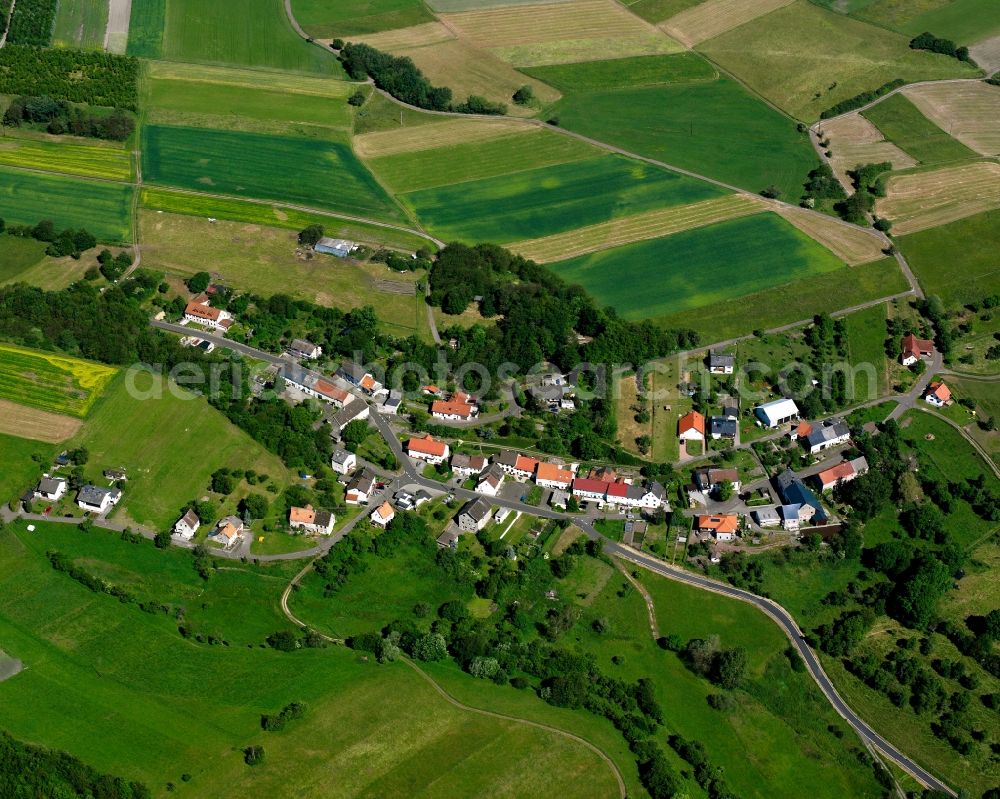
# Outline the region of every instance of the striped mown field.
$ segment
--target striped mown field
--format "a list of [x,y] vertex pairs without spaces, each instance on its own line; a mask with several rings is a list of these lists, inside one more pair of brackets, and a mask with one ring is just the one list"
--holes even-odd
[[708,0],[681,12],[661,23],[659,27],[686,46],[691,47],[742,25],[794,1],[795,0]]
[[945,224],[992,209],[1000,207],[1000,164],[993,162],[980,162],[966,165],[910,174],[892,176],[888,182],[887,197],[877,200],[876,213],[892,221],[894,234],[901,235]]
[[0,164],[65,173],[85,177],[92,177],[124,181],[130,180],[132,172],[131,154],[123,148],[114,146],[95,146],[55,141],[5,137],[0,140]]
[[980,155],[992,156],[1000,153],[1000,87],[977,81],[967,83],[939,85],[928,84],[906,88],[903,93],[925,116],[956,139]]

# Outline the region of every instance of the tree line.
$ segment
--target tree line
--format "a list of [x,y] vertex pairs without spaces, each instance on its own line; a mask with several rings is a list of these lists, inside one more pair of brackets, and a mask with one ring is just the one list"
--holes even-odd
[[69,134],[76,136],[121,141],[126,141],[135,129],[135,120],[131,115],[117,108],[109,114],[94,113],[70,104],[64,100],[56,100],[47,96],[28,96],[22,95],[13,99],[3,115],[3,125],[9,127],[19,127],[23,124],[36,126],[53,135]]
[[905,81],[900,77],[884,84],[878,88],[864,92],[842,101],[827,109],[820,114],[820,119],[825,119],[838,116],[861,107],[904,85]]
[[83,252],[96,246],[97,242],[95,237],[84,228],[74,229],[67,228],[59,231],[51,220],[42,220],[34,225],[12,225],[8,227],[4,219],[0,218],[0,233],[23,238],[33,238],[38,241],[47,243],[46,254],[52,257],[61,257],[70,256],[78,260]]
[[969,48],[965,46],[957,46],[952,40],[936,36],[929,32],[923,32],[912,39],[909,44],[911,49],[923,50],[950,56],[960,61],[973,63],[969,52]]
[[51,49],[15,45],[9,42],[0,51],[0,94],[37,96],[42,95],[65,101],[127,110],[136,112],[138,108],[138,90],[139,62],[136,58],[97,51],[85,51],[59,48]]

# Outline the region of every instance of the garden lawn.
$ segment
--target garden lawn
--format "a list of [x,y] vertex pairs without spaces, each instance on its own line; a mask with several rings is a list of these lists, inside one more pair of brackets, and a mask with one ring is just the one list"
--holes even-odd
[[146,182],[171,185],[211,193],[232,194],[297,203],[319,208],[396,221],[404,219],[401,211],[345,144],[253,133],[151,125],[144,128],[143,172]]
[[43,219],[51,219],[58,229],[84,227],[99,240],[109,242],[128,242],[131,238],[129,221],[133,190],[131,185],[91,181],[74,177],[28,172],[0,166],[0,216],[10,224],[33,225]]
[[[47,564],[46,549],[66,549],[85,569],[142,589],[143,598],[188,607],[210,606],[217,613],[204,627],[237,644],[247,638],[256,643],[266,631],[291,629],[276,611],[278,597],[297,566],[262,569],[236,565],[237,578],[220,572],[199,586],[186,551],[155,552],[147,542],[130,546],[113,538],[103,552],[92,539],[109,535],[98,530],[88,537],[42,524],[33,535],[18,524],[14,533],[0,537],[0,580],[5,601],[0,612],[0,631],[7,654],[24,660],[26,671],[0,685],[7,729],[16,737],[71,752],[102,771],[145,781],[156,789],[186,772],[197,795],[295,797],[311,792],[316,784],[336,784],[338,797],[419,794],[465,795],[538,794],[547,789],[585,797],[604,797],[615,789],[608,766],[580,744],[541,730],[465,712],[451,706],[403,662],[381,667],[339,647],[284,653],[267,648],[205,645],[179,637],[176,620],[91,592]],[[304,702],[307,714],[279,734],[261,731],[260,714],[276,712],[291,702]],[[249,770],[243,761],[242,747],[263,744],[267,761]],[[546,769],[534,768],[539,750],[546,752]]]
[[[56,449],[54,445],[18,437],[0,434],[0,458],[5,466],[0,471],[0,504],[6,505],[9,500],[19,497],[27,488],[34,488],[35,482],[41,475],[44,466],[48,466],[56,453]],[[34,462],[33,457],[39,457],[40,463]]]
[[41,410],[84,418],[117,372],[116,368],[63,355],[24,348],[0,342],[0,398]]
[[117,380],[71,445],[86,447],[90,453],[88,468],[98,473],[105,468],[124,468],[130,477],[123,494],[122,507],[133,522],[164,530],[176,521],[185,503],[205,495],[213,472],[221,468],[253,469],[283,487],[289,479],[287,470],[277,457],[266,451],[209,405],[204,398],[195,397],[175,385],[141,374],[134,379],[136,389],[154,395],[148,399],[141,393],[134,399],[125,379]]
[[683,204],[722,195],[723,191],[709,184],[619,156],[608,155],[590,159],[404,194],[402,198],[429,230],[441,238],[474,241],[506,242],[548,235],[658,207]]
[[766,105],[729,78],[722,77],[717,80],[605,91],[569,93],[548,112],[565,128],[623,148],[755,192],[774,184],[786,200],[797,201],[808,173],[819,162],[805,135],[797,131],[794,122]]
[[4,138],[0,144],[0,164],[112,180],[129,181],[132,173],[131,154],[120,146],[93,146],[43,140],[11,138]]
[[[909,286],[894,259],[887,258],[857,267],[849,267],[796,280],[753,294],[713,304],[710,314],[699,307],[655,319],[665,327],[692,329],[700,333],[703,341],[720,341],[741,335],[748,335],[756,329],[765,330],[809,319],[818,312],[831,312],[872,300],[906,292]],[[748,315],[747,308],[754,308],[753,314]]]
[[244,65],[292,71],[318,73],[341,77],[344,73],[333,53],[306,42],[293,31],[282,3],[271,0],[214,0],[210,4],[199,0],[170,0],[167,4],[162,49],[163,58],[170,60]]
[[376,3],[371,0],[340,0],[334,4],[326,0],[293,0],[292,8],[298,22],[312,36],[319,38],[346,37],[408,27],[434,21],[434,17],[421,0],[382,0]]
[[899,92],[864,111],[862,115],[874,124],[886,138],[923,164],[939,164],[976,158],[979,155],[951,136],[926,117],[907,97]]
[[552,264],[550,268],[566,280],[583,285],[599,302],[613,306],[623,316],[630,319],[658,317],[689,309],[700,308],[792,281],[841,269],[844,265],[827,250],[774,214],[765,213],[595,253]]
[[108,0],[60,0],[55,20],[52,45],[58,47],[71,47],[87,49],[102,49],[108,20]]
[[961,304],[980,301],[985,297],[1000,292],[1000,266],[996,254],[1000,249],[1000,211],[991,211],[900,237],[896,242],[906,257],[926,294],[939,296],[947,304]]
[[164,29],[166,21],[167,0],[132,0],[128,34],[127,55],[152,59],[162,58]]
[[824,9],[807,0],[798,1],[774,11],[700,45],[698,49],[773,103],[798,119],[809,121],[817,119],[822,111],[844,100],[898,78],[909,82],[960,77],[976,77],[978,70],[947,56],[909,49],[909,38]]

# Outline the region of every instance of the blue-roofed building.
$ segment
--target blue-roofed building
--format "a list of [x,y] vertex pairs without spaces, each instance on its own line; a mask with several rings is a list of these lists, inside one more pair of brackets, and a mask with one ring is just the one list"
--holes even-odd
[[801,479],[794,475],[789,469],[775,477],[776,487],[786,505],[807,505],[815,509],[812,519],[813,525],[825,525],[829,520],[829,516],[816,494],[803,483]]

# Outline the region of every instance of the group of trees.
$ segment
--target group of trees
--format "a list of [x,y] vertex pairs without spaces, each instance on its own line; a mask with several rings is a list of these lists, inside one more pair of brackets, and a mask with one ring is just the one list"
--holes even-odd
[[506,106],[501,103],[495,103],[476,95],[470,95],[464,103],[453,104],[452,90],[447,87],[434,87],[409,57],[395,56],[365,44],[355,43],[341,43],[339,58],[349,76],[355,80],[363,80],[370,77],[378,87],[404,103],[424,109],[462,113],[502,115],[506,113]]
[[104,799],[149,799],[152,795],[144,784],[99,772],[70,754],[24,743],[15,739],[4,731],[0,731],[0,796],[13,797],[100,797]]
[[813,201],[826,199],[837,200],[842,200],[846,198],[846,193],[834,174],[832,168],[829,163],[825,162],[809,172],[804,188],[804,199]]
[[36,125],[55,135],[70,134],[76,136],[122,141],[126,141],[136,128],[134,117],[122,110],[116,109],[107,114],[90,112],[78,106],[70,105],[66,100],[57,100],[48,96],[33,96],[23,95],[13,99],[3,115],[3,126],[19,127],[23,124]]
[[46,46],[50,43],[57,6],[57,0],[17,0],[10,18],[7,44],[20,45]]
[[88,231],[82,228],[75,230],[67,228],[59,232],[51,220],[42,220],[34,225],[12,225],[8,227],[3,219],[0,219],[0,234],[5,232],[9,235],[25,238],[33,238],[39,241],[47,243],[46,254],[53,257],[60,257],[71,256],[78,260],[83,252],[96,246],[96,238]]
[[[135,58],[92,50],[83,51],[61,48],[47,49],[14,45],[10,40],[0,51],[0,94],[37,96],[42,95],[71,102],[134,111],[138,111],[138,89],[139,61]],[[19,0],[17,10],[23,6]]]
[[967,46],[957,46],[952,40],[935,36],[929,32],[923,32],[912,39],[909,44],[910,48],[948,55],[961,61],[971,62],[969,50]]
[[[860,226],[868,226],[868,215],[874,207],[876,198],[886,196],[886,176],[893,166],[888,162],[859,165],[855,170],[849,172],[854,184],[855,191],[851,196],[835,204],[834,208],[844,220]],[[877,220],[874,225],[879,229],[888,231],[889,227],[888,220]]]

